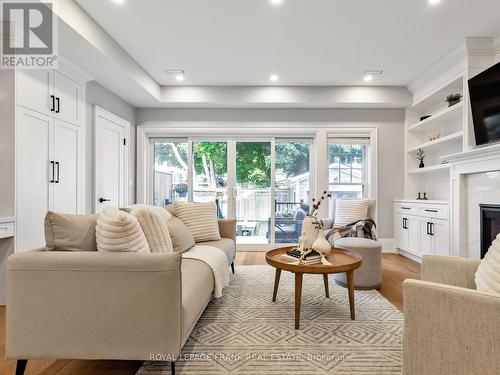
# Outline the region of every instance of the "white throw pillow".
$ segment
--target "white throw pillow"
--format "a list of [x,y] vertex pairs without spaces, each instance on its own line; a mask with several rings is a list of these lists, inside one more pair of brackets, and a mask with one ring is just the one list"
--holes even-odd
[[369,203],[368,199],[336,199],[335,204],[335,226],[343,226],[357,221],[366,219],[368,214]]
[[184,202],[176,204],[176,215],[188,228],[192,234],[195,242],[199,242],[219,240],[221,239],[219,231],[218,220],[216,214],[216,207],[215,203],[189,203]]
[[491,293],[500,295],[500,235],[499,233],[493,242],[485,256],[481,261],[476,272],[475,277],[476,289],[482,292]]
[[96,239],[98,251],[115,252],[149,252],[150,250],[143,231],[137,219],[128,213],[121,211],[116,208],[109,207],[105,207],[102,213],[99,214],[96,227]]
[[172,215],[162,207],[158,207],[145,205],[136,205],[131,207],[130,214],[137,219],[143,231],[149,246],[150,251],[153,253],[173,253],[173,247],[172,242],[167,224],[168,221],[172,219]]

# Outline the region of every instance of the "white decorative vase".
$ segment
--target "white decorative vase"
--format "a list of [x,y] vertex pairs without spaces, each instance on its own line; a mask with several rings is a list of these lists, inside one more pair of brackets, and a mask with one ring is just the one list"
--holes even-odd
[[319,231],[319,235],[317,239],[315,241],[312,246],[313,249],[318,251],[325,255],[328,255],[331,251],[331,245],[325,237],[323,231]]
[[303,220],[302,229],[302,237],[304,242],[303,244],[305,249],[313,248],[312,247],[313,243],[315,242],[318,237],[318,231],[316,228],[316,224],[314,224],[315,220],[314,218],[310,216],[305,216],[307,217]]

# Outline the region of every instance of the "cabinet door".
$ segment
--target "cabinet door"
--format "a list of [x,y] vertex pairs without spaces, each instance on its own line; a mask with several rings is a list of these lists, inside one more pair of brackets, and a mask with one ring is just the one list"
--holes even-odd
[[395,236],[396,247],[400,249],[404,249],[404,233],[403,222],[404,218],[403,215],[397,214],[395,216],[395,226],[394,230]]
[[53,211],[75,214],[79,213],[83,210],[80,204],[83,184],[79,177],[84,174],[81,153],[83,146],[83,130],[77,126],[54,119],[53,142],[52,146],[55,165],[55,177],[53,187]]
[[49,70],[30,69],[28,70],[18,70],[16,73],[16,81],[17,103],[22,106],[46,115],[51,115],[54,113],[51,110],[52,106],[51,89],[52,85],[51,78],[52,76]]
[[429,225],[430,220],[426,218],[421,218],[419,219],[420,225],[420,245],[421,255],[426,254],[433,254],[433,239],[431,235],[429,233],[429,228],[428,223]]
[[51,206],[51,192],[52,166],[51,162],[52,158],[49,145],[52,137],[52,119],[48,116],[18,106],[16,124],[16,238],[16,251],[25,251],[44,246],[44,216]]
[[56,98],[56,112],[55,116],[59,119],[82,127],[83,123],[84,100],[83,95],[83,84],[70,76],[60,71],[54,71],[54,76],[53,80],[54,86],[54,94]]
[[432,221],[432,224],[433,252],[435,255],[448,256],[450,255],[449,240],[449,222],[446,220],[436,220],[436,219]]
[[419,256],[421,255],[420,242],[420,226],[418,218],[409,216],[408,215],[407,220],[408,244],[408,251],[414,255]]

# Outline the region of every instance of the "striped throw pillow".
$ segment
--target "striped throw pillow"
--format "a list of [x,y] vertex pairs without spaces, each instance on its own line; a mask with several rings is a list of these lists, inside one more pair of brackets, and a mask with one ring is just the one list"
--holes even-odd
[[135,205],[131,207],[130,214],[137,219],[143,231],[149,246],[151,253],[173,253],[173,246],[167,222],[172,219],[172,215],[167,211],[161,207],[150,206],[146,205]]
[[475,274],[476,290],[487,293],[500,294],[500,235],[499,233],[481,262]]
[[190,203],[184,202],[176,205],[176,216],[185,224],[192,234],[195,242],[200,242],[217,240],[221,239],[219,231],[218,222],[216,214],[216,207],[215,203]]
[[109,207],[105,207],[102,213],[99,214],[96,226],[96,239],[98,251],[113,252],[149,252],[150,250],[143,231],[137,219],[133,216],[116,208]]
[[343,226],[357,221],[366,219],[368,214],[369,203],[368,199],[337,199],[335,202],[335,226]]

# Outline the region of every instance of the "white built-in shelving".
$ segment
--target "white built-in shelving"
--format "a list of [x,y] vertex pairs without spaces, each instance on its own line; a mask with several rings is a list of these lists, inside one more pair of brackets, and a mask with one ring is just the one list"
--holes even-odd
[[[429,199],[448,201],[450,197],[450,169],[443,156],[462,152],[464,148],[465,124],[467,106],[466,91],[466,74],[464,73],[449,80],[425,96],[419,98],[406,110],[405,153],[405,195],[407,199],[415,198],[419,192],[426,192]],[[447,95],[459,93],[463,96],[461,102],[449,107],[446,99]],[[420,169],[416,154],[419,149],[423,150],[425,154],[424,167]],[[431,139],[431,133],[439,133],[438,139]]]

